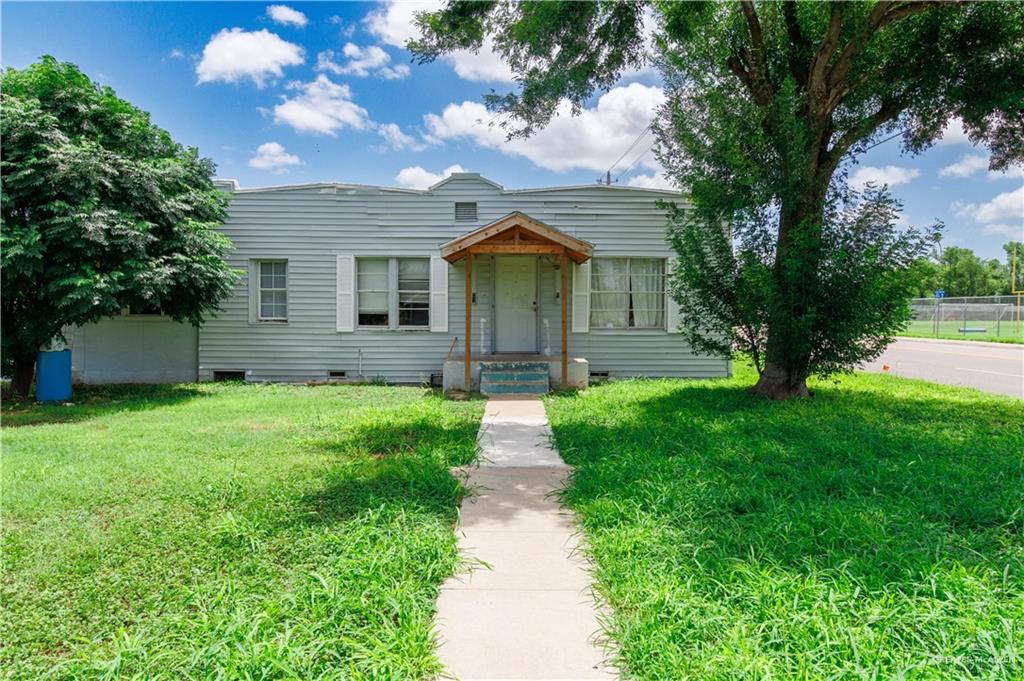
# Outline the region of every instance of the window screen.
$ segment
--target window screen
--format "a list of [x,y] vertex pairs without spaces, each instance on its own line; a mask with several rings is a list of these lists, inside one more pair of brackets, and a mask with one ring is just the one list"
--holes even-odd
[[282,321],[287,319],[287,261],[265,261],[260,263],[259,280],[259,319],[264,320]]
[[425,327],[429,325],[429,259],[423,258],[398,258],[398,327],[409,326]]
[[357,271],[358,325],[362,327],[401,328],[429,328],[430,258],[357,258]]
[[363,326],[388,326],[389,320],[388,284],[389,280],[389,261],[385,258],[359,258],[357,265],[358,325]]
[[665,299],[664,294],[664,260],[656,258],[596,258],[592,260],[590,325],[596,329],[657,329],[664,328]]

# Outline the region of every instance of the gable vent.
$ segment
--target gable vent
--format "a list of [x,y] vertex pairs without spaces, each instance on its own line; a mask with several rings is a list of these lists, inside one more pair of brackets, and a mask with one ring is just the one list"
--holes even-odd
[[475,221],[477,218],[477,204],[474,202],[455,202],[455,221]]

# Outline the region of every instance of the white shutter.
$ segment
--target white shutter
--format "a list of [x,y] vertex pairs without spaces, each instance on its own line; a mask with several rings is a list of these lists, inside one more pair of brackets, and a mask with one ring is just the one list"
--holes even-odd
[[354,256],[337,255],[337,262],[336,273],[337,279],[336,302],[337,332],[353,332],[355,328],[355,283],[356,273]]
[[448,333],[448,289],[449,263],[439,256],[431,256],[430,261],[430,332]]
[[590,299],[590,261],[584,263],[576,264],[574,268],[573,279],[572,308],[572,333],[589,333]]
[[249,260],[248,277],[248,319],[250,324],[255,324],[258,320],[258,315],[259,295],[258,291],[259,281],[259,261],[254,259]]
[[680,333],[680,311],[678,305],[669,293],[669,273],[673,271],[676,262],[675,258],[667,258],[665,265],[665,301],[666,307],[665,311],[666,329],[668,333]]

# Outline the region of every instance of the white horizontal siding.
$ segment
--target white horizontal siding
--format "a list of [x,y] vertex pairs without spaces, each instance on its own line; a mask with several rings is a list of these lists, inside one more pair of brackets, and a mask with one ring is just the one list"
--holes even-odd
[[[246,369],[251,380],[308,380],[325,378],[328,371],[342,370],[356,376],[361,360],[363,376],[383,376],[392,381],[420,382],[439,370],[455,339],[455,355],[464,352],[464,265],[459,263],[449,269],[449,332],[357,330],[351,333],[336,332],[336,256],[437,256],[438,245],[517,210],[594,244],[594,256],[671,257],[665,238],[665,216],[654,204],[664,193],[596,186],[555,190],[506,192],[476,178],[456,178],[427,193],[401,192],[370,188],[301,187],[285,190],[247,191],[233,195],[230,216],[223,230],[234,243],[230,264],[245,269],[251,259],[288,259],[288,323],[249,323],[247,280],[242,281],[216,318],[209,320],[199,333],[199,377],[208,379],[217,369]],[[569,353],[589,359],[592,370],[619,375],[680,376],[715,376],[727,373],[726,361],[694,355],[680,336],[654,332],[569,334]],[[540,351],[556,355],[560,349],[560,305],[556,295],[560,281],[551,259],[544,259],[539,270]],[[492,349],[493,289],[491,258],[477,258],[474,264],[477,300],[473,307],[473,352],[488,352]],[[479,218],[473,222],[454,221],[454,201],[476,201]]]

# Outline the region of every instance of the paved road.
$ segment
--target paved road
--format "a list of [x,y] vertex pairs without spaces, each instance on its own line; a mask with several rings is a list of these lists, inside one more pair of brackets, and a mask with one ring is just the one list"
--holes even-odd
[[1024,399],[1024,346],[1006,344],[982,343],[967,341],[938,341],[899,339],[889,346],[879,359],[864,366],[866,371],[882,371],[883,364],[889,364],[891,374],[947,384],[965,386],[992,393],[1005,394]]

